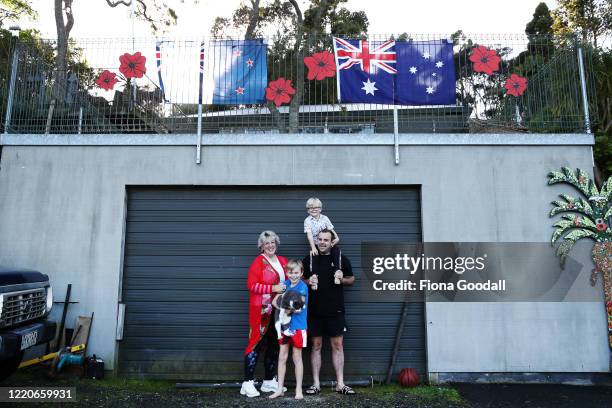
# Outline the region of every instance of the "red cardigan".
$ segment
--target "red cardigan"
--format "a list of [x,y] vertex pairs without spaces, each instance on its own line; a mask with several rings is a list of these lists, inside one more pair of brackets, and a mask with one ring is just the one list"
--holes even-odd
[[[245,355],[251,352],[263,337],[267,330],[272,314],[273,308],[271,303],[275,294],[272,291],[272,286],[281,283],[278,272],[272,266],[266,258],[262,254],[255,258],[248,271],[247,288],[249,292],[249,338],[247,346],[245,350]],[[283,282],[285,279],[285,267],[287,263],[287,258],[276,255],[283,269]]]

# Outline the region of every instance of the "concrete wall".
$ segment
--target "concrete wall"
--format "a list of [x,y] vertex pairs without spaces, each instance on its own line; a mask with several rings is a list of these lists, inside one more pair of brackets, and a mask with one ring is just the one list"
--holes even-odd
[[[246,144],[204,146],[202,153],[202,165],[194,164],[195,148],[188,146],[75,146],[7,145],[3,146],[0,175],[0,263],[39,269],[50,275],[57,300],[63,300],[66,283],[73,283],[73,300],[80,302],[70,306],[69,319],[95,311],[90,350],[103,356],[112,368],[116,347],[115,334],[121,274],[126,185],[324,185],[409,184],[422,185],[423,236],[425,241],[548,241],[552,230],[548,213],[551,201],[564,188],[546,186],[546,173],[563,165],[591,169],[591,137],[585,135],[581,143],[542,145],[506,145],[491,138],[491,143],[445,145],[443,139],[432,145],[403,143],[400,148],[401,164],[395,166],[392,146],[351,143],[321,146]],[[449,304],[436,303],[427,305],[428,364],[430,372],[524,371],[537,372],[595,372],[607,370],[608,355],[605,314],[602,303],[545,303]],[[572,255],[589,264],[589,244],[580,245]],[[522,135],[525,141],[532,144],[534,135]],[[585,270],[581,278],[587,284],[589,272]],[[323,161],[326,166],[313,166]]]

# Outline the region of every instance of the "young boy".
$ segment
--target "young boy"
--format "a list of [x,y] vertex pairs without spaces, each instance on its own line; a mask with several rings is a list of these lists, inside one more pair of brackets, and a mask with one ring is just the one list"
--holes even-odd
[[[303,265],[301,261],[297,260],[290,260],[286,266],[286,274],[288,278],[285,282],[288,291],[296,291],[303,297],[304,305],[302,309],[292,314],[289,329],[295,334],[288,336],[285,331],[279,333],[279,339],[280,349],[278,365],[278,388],[269,398],[273,399],[284,395],[283,389],[290,344],[293,345],[293,360],[295,368],[296,390],[295,399],[303,399],[302,383],[303,377],[302,348],[306,347],[307,343],[307,320],[308,286],[302,281],[303,269]],[[280,295],[277,295],[273,302],[274,307],[279,307],[278,302]]]
[[308,238],[308,242],[310,245],[310,256],[320,255],[317,246],[319,242],[319,233],[325,229],[330,230],[333,235],[332,244],[332,253],[333,259],[339,259],[340,248],[336,247],[340,239],[329,218],[321,213],[323,209],[323,203],[316,197],[310,197],[306,203],[306,211],[308,212],[308,216],[304,221],[304,232]]
[[304,221],[304,232],[306,233],[310,247],[310,255],[315,256],[319,254],[317,246],[318,242],[318,235],[321,231],[326,229],[331,231],[333,235],[332,244],[332,252],[331,250],[332,259],[337,267],[341,270],[340,257],[340,249],[336,246],[340,240],[338,235],[335,230],[333,225],[328,217],[322,214],[322,204],[321,200],[315,197],[311,197],[307,201],[306,205],[309,216]]

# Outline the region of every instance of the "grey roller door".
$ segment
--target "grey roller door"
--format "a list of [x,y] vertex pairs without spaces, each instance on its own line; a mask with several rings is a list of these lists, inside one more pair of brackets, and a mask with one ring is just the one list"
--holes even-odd
[[[358,280],[361,273],[360,246],[361,241],[421,241],[420,194],[417,187],[378,187],[235,187],[209,188],[129,188],[122,294],[122,300],[126,305],[124,337],[120,343],[119,368],[121,374],[134,377],[213,380],[236,380],[242,378],[242,357],[247,338],[248,293],[245,288],[247,268],[257,253],[257,237],[263,229],[275,230],[281,237],[280,255],[303,258],[308,249],[302,222],[306,215],[305,202],[309,196],[318,196],[324,202],[324,211],[333,221],[340,235],[343,252],[351,260]],[[346,298],[347,320],[350,330],[345,339],[345,378],[383,377],[386,372],[401,310],[400,303],[362,303],[357,286],[348,289]],[[426,372],[423,304],[411,303],[396,367],[415,367],[422,373]],[[327,376],[333,372],[329,355],[329,344],[324,344],[322,375]],[[309,371],[308,357],[305,353],[304,361]]]

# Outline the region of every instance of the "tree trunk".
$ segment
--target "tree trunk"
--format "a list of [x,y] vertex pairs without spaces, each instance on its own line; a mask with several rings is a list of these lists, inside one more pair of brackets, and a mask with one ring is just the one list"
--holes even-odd
[[302,13],[296,0],[290,0],[290,2],[293,6],[296,14],[296,25],[297,23],[295,38],[295,42],[293,51],[293,55],[296,63],[295,92],[289,106],[289,133],[297,133],[299,125],[299,109],[303,92],[303,74],[304,76],[303,62],[301,56],[302,45],[304,30],[304,25]]
[[[74,23],[71,5],[73,0],[55,0],[55,16],[57,36],[57,45],[56,68],[55,81],[53,91],[53,97],[56,101],[56,104],[63,104],[65,97],[67,87],[68,53],[68,41],[70,33]],[[66,19],[64,19],[64,11],[66,14]]]
[[323,16],[327,13],[329,6],[329,0],[321,0],[317,8],[312,22],[312,26],[305,43],[302,45],[304,38],[304,26],[303,17],[296,0],[289,0],[296,12],[297,28],[295,37],[294,54],[296,61],[296,69],[295,88],[296,92],[291,101],[289,111],[289,133],[297,133],[299,129],[299,110],[303,93],[304,85],[304,65],[303,60],[305,51],[308,52],[313,41],[319,33],[319,28]]
[[609,371],[612,372],[612,242],[598,242],[593,246],[592,255],[595,265],[596,272],[601,273],[604,292],[604,298],[607,316],[608,328],[608,338],[611,351],[609,363]]
[[259,22],[259,8],[260,0],[251,0],[252,8],[249,17],[249,23],[245,35],[245,39],[252,39],[255,31]]

